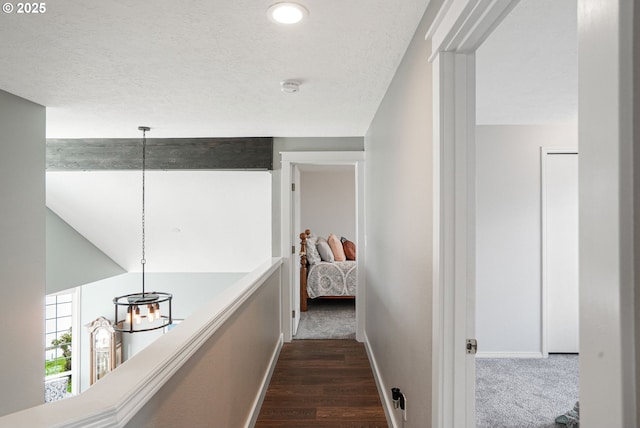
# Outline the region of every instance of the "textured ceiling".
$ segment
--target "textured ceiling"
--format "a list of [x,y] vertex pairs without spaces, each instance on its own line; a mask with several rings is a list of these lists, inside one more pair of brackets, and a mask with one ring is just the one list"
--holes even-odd
[[[170,2],[163,0],[141,4],[118,0],[95,2],[69,0],[49,4],[46,16],[0,15],[1,55],[0,88],[47,106],[48,137],[139,137],[138,124],[153,126],[150,137],[295,136],[363,136],[428,2],[397,0],[304,1],[311,14],[302,26],[284,28],[271,23],[265,15],[269,1]],[[478,55],[478,123],[548,123],[576,119],[576,0],[523,0],[481,48]],[[233,251],[243,247],[220,246],[220,226],[231,220],[222,217],[241,191],[203,199],[210,189],[227,187],[217,174],[161,174],[149,184],[150,271],[194,271],[243,270],[249,267],[234,265]],[[48,173],[47,205],[126,269],[137,270],[139,262],[139,203],[136,194],[139,176],[118,172],[88,173]],[[290,96],[279,91],[279,81],[293,77],[303,82],[300,93]],[[161,197],[152,193],[161,187],[165,192]],[[270,230],[268,221],[257,230]],[[236,240],[245,246],[252,238]]]
[[[1,14],[0,19],[0,58],[0,88],[47,107],[47,137],[52,138],[127,137],[138,136],[137,125],[152,126],[151,137],[301,136],[363,136],[430,0],[299,0],[311,12],[307,20],[295,26],[280,26],[267,19],[266,9],[277,0],[154,1],[150,2],[123,0],[95,1],[66,0],[46,3],[46,13],[38,15]],[[296,94],[281,93],[279,82],[286,79],[302,81],[301,91]]]

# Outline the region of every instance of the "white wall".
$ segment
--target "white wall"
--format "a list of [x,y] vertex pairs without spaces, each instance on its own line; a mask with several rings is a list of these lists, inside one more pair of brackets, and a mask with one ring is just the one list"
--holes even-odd
[[[437,2],[432,2],[423,18],[411,43],[384,97],[365,138],[366,202],[366,238],[367,262],[365,271],[367,292],[366,324],[365,332],[388,409],[392,409],[393,426],[409,428],[424,428],[431,419],[431,370],[432,292],[432,230],[433,226],[432,155],[433,134],[432,117],[432,69],[428,61],[431,45],[423,39]],[[402,424],[400,411],[394,411],[390,400],[390,387],[399,387],[408,399],[408,421]]]
[[301,232],[305,229],[310,229],[316,235],[328,237],[329,233],[334,233],[339,238],[343,236],[352,241],[356,242],[356,207],[355,170],[352,166],[339,169],[335,167],[328,171],[302,171],[300,179],[301,219]]
[[540,147],[551,147],[556,146],[577,147],[577,124],[547,126],[539,125],[481,126],[476,127],[477,208],[476,219],[477,232],[476,239],[477,250],[476,281],[476,332],[479,345],[479,353],[504,353],[534,356],[541,351],[541,204]]
[[274,145],[273,150],[274,156],[272,176],[272,256],[276,257],[281,255],[281,233],[280,228],[281,219],[280,215],[281,203],[280,191],[281,185],[281,161],[280,153],[290,151],[364,151],[364,139],[361,137],[331,137],[323,138],[303,137],[297,138],[281,137],[279,138],[274,138]]
[[44,399],[44,302],[46,277],[45,246],[45,108],[21,98],[0,90],[0,311],[4,319],[4,327],[0,335],[0,386],[0,416],[42,403]]
[[[150,273],[145,275],[146,289],[173,293],[172,313],[174,319],[185,319],[199,307],[213,298],[246,274],[244,273]],[[110,278],[84,285],[81,292],[81,323],[83,327],[80,336],[80,379],[81,391],[86,390],[89,386],[90,367],[89,338],[86,326],[98,317],[103,316],[113,321],[115,311],[112,299],[117,296],[141,291],[141,273],[131,273]],[[163,334],[161,330],[151,332],[130,334],[123,334],[123,360],[127,360],[137,353]]]
[[485,125],[558,124],[577,121],[578,86],[577,71],[577,0],[519,0],[514,8],[476,51],[476,81],[477,101],[476,112],[477,124]]
[[46,209],[46,216],[46,290],[47,294],[53,293],[85,284],[109,277],[125,273],[124,269],[117,264],[50,210]]

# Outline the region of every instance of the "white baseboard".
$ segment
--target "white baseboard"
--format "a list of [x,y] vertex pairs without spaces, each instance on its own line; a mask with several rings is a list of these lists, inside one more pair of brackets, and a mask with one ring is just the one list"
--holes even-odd
[[510,358],[533,359],[537,359],[545,357],[542,352],[479,352],[475,355],[477,359],[486,358]]
[[246,423],[246,428],[250,428],[254,427],[257,421],[265,396],[267,392],[270,381],[278,360],[280,352],[283,346],[284,340],[283,334],[281,333],[272,355],[268,369],[263,378],[260,390],[260,392],[256,398],[253,405],[253,409],[247,424]]
[[392,412],[394,409],[392,404],[392,400],[390,396],[390,389],[385,386],[381,378],[377,363],[374,355],[370,347],[368,337],[365,330],[364,335],[364,343],[367,354],[371,364],[374,377],[381,399],[388,426],[391,428],[398,428],[392,416]]

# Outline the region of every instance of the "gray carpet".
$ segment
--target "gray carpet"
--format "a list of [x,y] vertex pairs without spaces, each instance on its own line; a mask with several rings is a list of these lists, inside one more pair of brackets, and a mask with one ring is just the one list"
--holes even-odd
[[573,408],[578,398],[579,387],[578,356],[570,354],[552,354],[546,359],[476,359],[476,428],[548,428],[565,427],[554,423],[555,418]]
[[309,300],[308,312],[302,312],[299,327],[294,339],[355,339],[355,300]]

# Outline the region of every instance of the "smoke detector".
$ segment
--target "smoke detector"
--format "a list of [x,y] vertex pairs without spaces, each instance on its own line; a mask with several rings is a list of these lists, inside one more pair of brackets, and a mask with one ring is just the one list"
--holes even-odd
[[300,83],[299,81],[291,80],[286,80],[281,82],[280,81],[282,93],[283,92],[288,93],[295,93],[299,92]]

